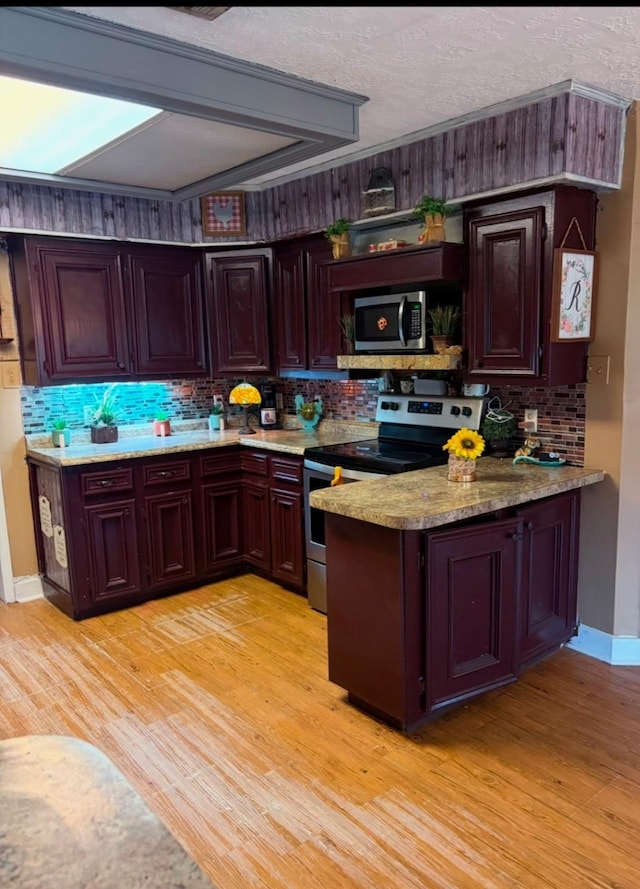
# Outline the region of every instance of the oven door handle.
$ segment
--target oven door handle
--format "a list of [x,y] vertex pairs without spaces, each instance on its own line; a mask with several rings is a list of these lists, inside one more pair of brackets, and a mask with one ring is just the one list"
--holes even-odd
[[407,302],[407,297],[405,294],[401,300],[398,311],[398,334],[403,347],[407,347],[407,343],[404,331],[404,318]]
[[[327,487],[334,476],[335,466],[318,463],[309,459],[305,459],[304,464],[304,469],[311,471],[312,476],[316,478],[320,477],[323,480],[327,480]],[[343,479],[348,482],[353,481],[368,480],[385,478],[389,473],[379,473],[374,471],[350,469],[346,469],[341,467]],[[341,465],[336,462],[336,466]]]

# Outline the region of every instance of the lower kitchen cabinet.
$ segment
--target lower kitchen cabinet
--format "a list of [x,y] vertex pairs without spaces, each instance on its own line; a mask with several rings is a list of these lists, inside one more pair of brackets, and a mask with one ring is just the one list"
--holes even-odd
[[245,539],[245,557],[248,562],[277,581],[300,590],[305,589],[306,575],[306,563],[304,537],[304,517],[302,479],[303,459],[295,455],[270,454],[256,449],[247,449],[240,454],[243,471],[243,524]]
[[523,523],[523,542],[521,579],[519,641],[520,648],[519,659],[522,667],[544,656],[550,649],[558,646],[576,633],[578,544],[579,538],[580,494],[571,490],[548,500],[539,501],[519,508],[517,512]]
[[404,731],[416,729],[455,704],[517,679],[524,667],[556,650],[576,632],[577,546],[580,494],[578,490],[431,532],[397,530],[326,513],[329,679],[346,690],[351,703]]
[[304,592],[305,574],[301,457],[274,455],[236,445],[174,456],[145,457],[76,466],[57,467],[29,456],[28,461],[39,565],[46,597],[75,620],[130,606],[154,597],[187,589],[212,579],[254,567],[273,579]]
[[142,484],[141,505],[146,528],[145,570],[148,591],[161,590],[191,581],[196,577],[193,537],[192,472],[190,458],[182,458],[170,460],[162,458],[141,463],[139,470]]

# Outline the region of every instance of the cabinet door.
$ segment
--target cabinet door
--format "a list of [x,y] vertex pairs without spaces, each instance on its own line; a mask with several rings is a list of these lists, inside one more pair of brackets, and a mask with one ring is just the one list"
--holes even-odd
[[240,563],[242,559],[242,546],[240,522],[240,484],[232,483],[214,483],[201,486],[201,518],[200,525],[203,536],[201,555],[204,561],[202,574],[208,575]]
[[307,369],[307,345],[306,332],[307,328],[305,270],[305,253],[296,246],[287,246],[276,250],[274,257],[274,301],[276,317],[278,364],[280,369]]
[[524,527],[520,627],[520,663],[524,665],[553,651],[575,634],[576,625],[577,572],[580,493],[573,491],[520,508],[517,513],[522,519]]
[[308,369],[337,369],[337,355],[343,353],[342,336],[339,322],[341,297],[339,292],[335,291],[330,292],[328,288],[328,267],[325,262],[331,259],[331,250],[323,237],[324,244],[319,244],[307,253],[307,306],[308,340]]
[[271,528],[272,576],[276,579],[300,587],[304,587],[305,579],[304,536],[303,495],[294,491],[271,487]]
[[271,524],[269,487],[267,482],[256,480],[244,480],[242,492],[242,501],[244,556],[246,561],[266,572],[271,573]]
[[427,709],[431,711],[516,679],[515,642],[520,547],[522,535],[520,520],[511,519],[504,521],[493,521],[426,535],[427,557],[427,653],[426,676]]
[[194,557],[192,509],[192,498],[190,489],[146,496],[144,500],[147,525],[147,561],[146,565],[148,588],[153,590],[171,587],[193,579],[196,575]]
[[93,505],[84,507],[84,517],[87,534],[90,596],[93,604],[133,595],[141,592],[137,527],[135,519],[135,501],[131,499]]
[[33,306],[34,336],[44,338],[44,356],[41,373],[47,383],[127,378],[131,371],[126,326],[120,257],[110,245],[53,245],[27,241],[28,260],[37,270],[37,292],[32,292]]
[[131,305],[135,343],[134,355],[135,373],[143,377],[158,376],[205,376],[207,372],[202,286],[201,256],[196,250],[170,249],[130,252],[128,258]]
[[267,310],[269,265],[267,253],[252,255],[209,255],[209,263],[211,287],[210,311],[211,337],[214,372],[222,373],[267,372],[271,369],[268,309]]
[[494,375],[514,374],[538,376],[539,370],[542,256],[544,210],[541,206],[475,219],[472,213],[468,220],[469,260],[468,323],[467,339],[469,348],[469,375]]

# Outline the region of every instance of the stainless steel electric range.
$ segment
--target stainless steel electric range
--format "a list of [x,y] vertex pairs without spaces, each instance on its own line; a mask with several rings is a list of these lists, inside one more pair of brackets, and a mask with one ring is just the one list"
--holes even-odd
[[375,419],[379,422],[378,438],[333,445],[310,447],[304,451],[305,523],[308,597],[310,606],[326,614],[326,556],[324,522],[324,512],[309,506],[310,493],[330,485],[336,467],[341,467],[344,483],[384,477],[392,474],[431,467],[447,463],[448,455],[442,447],[454,432],[463,427],[479,430],[487,402],[487,398],[383,394],[378,396]]

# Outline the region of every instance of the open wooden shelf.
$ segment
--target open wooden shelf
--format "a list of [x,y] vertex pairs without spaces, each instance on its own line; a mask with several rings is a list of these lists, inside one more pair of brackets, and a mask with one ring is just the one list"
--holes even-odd
[[337,355],[337,364],[339,369],[357,370],[367,369],[410,371],[435,370],[455,370],[460,367],[461,355],[435,354],[414,354],[410,355]]

